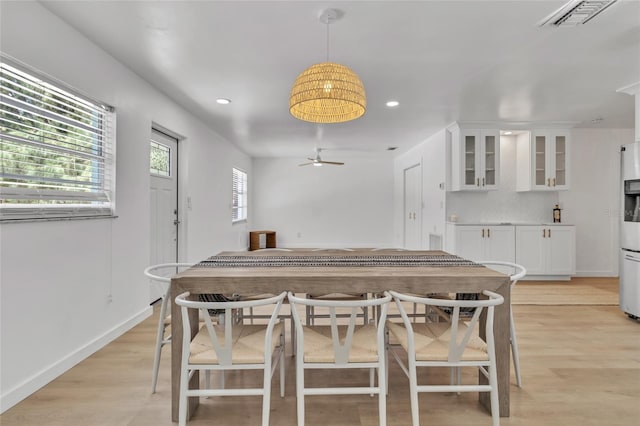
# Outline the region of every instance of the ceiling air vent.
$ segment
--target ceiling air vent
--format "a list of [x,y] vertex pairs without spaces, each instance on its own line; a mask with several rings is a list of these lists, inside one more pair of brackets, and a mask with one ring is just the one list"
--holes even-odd
[[537,26],[546,27],[575,26],[586,23],[600,13],[613,4],[617,0],[605,0],[601,1],[591,0],[572,0],[550,15],[539,22]]

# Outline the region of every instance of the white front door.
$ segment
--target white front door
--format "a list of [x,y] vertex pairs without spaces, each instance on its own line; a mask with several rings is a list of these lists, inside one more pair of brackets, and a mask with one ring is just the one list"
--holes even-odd
[[421,249],[421,213],[422,209],[421,192],[421,167],[419,164],[404,170],[404,248],[411,249]]
[[[176,139],[153,129],[150,142],[150,245],[150,264],[177,262],[178,215],[177,190],[178,186],[177,165],[177,149],[178,143]],[[151,286],[150,295],[150,303],[161,297],[162,290],[155,286]]]

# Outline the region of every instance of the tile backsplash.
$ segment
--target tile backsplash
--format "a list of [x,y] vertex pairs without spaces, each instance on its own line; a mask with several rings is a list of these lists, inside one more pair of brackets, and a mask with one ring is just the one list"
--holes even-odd
[[535,223],[553,222],[552,209],[558,201],[558,192],[520,192],[499,190],[479,193],[465,192],[447,193],[447,221],[452,214],[458,215],[458,223],[528,222]]

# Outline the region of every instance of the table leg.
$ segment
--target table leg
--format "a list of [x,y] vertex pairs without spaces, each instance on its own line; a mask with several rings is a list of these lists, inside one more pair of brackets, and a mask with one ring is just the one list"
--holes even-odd
[[[510,283],[506,282],[495,291],[504,297],[504,303],[496,307],[494,313],[494,334],[499,398],[500,414],[501,417],[510,417],[510,411],[510,323],[509,318],[511,306],[510,299]],[[487,410],[490,411],[490,396],[488,392],[481,392],[479,395],[480,401]],[[482,384],[487,384],[488,382],[480,372],[478,381]],[[480,328],[480,336],[485,339],[484,326],[484,319]]]
[[[180,307],[174,303],[175,297],[184,291],[172,282],[171,295],[171,318],[172,322],[171,327],[171,387],[172,413],[172,422],[179,422],[179,402],[182,349],[183,327]],[[191,336],[194,337],[198,330],[198,318],[196,310],[191,310],[190,314]],[[189,419],[199,404],[199,398],[189,398],[187,414],[187,419]],[[190,388],[193,389],[199,387],[199,373],[195,372],[190,382]]]

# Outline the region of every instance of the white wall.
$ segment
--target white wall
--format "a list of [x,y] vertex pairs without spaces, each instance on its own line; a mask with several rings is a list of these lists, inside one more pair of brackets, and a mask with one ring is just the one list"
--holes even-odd
[[277,244],[282,247],[382,247],[392,245],[393,208],[391,202],[393,198],[393,163],[390,155],[385,153],[376,155],[366,154],[343,158],[336,155],[324,154],[324,159],[345,161],[345,166],[311,166],[299,167],[300,158],[256,158],[253,162],[254,180],[250,191],[253,195],[253,229],[276,230]]
[[571,190],[560,192],[563,222],[576,224],[576,274],[582,276],[617,276],[619,268],[618,258],[619,252],[619,223],[621,211],[620,200],[620,145],[634,142],[634,129],[572,129],[571,172]]
[[422,176],[421,249],[438,248],[430,246],[430,234],[440,236],[443,245],[445,214],[445,190],[440,188],[440,184],[445,184],[447,168],[444,160],[446,156],[446,133],[443,129],[415,147],[400,155],[394,160],[394,246],[402,247],[404,239],[404,170],[418,164],[422,164]]
[[[237,166],[251,173],[251,160],[190,114],[37,3],[33,2],[2,2],[0,41],[4,53],[115,107],[117,114],[117,219],[103,219],[2,224],[0,228],[0,368],[1,410],[7,409],[149,315],[147,281],[141,274],[149,259],[149,140],[152,121],[186,138],[180,142],[180,188],[182,260],[197,261],[220,250],[246,247],[247,224],[231,226],[231,167]],[[186,196],[191,197],[192,210],[186,209]]]

